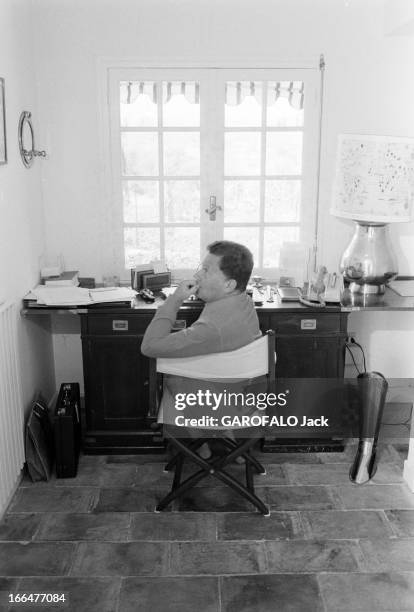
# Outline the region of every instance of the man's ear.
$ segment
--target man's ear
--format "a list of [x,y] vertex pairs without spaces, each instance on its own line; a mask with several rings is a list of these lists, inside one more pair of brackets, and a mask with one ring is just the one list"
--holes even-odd
[[226,281],[226,285],[229,292],[231,292],[235,290],[237,286],[237,281],[234,279],[229,279]]

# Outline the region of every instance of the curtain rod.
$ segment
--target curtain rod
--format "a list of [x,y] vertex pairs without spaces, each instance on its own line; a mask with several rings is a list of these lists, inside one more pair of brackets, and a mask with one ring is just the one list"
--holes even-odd
[[321,53],[319,62],[320,76],[320,97],[319,120],[318,148],[317,167],[316,199],[315,216],[314,242],[312,250],[313,264],[313,270],[316,271],[317,261],[318,237],[319,212],[320,202],[320,185],[321,163],[322,130],[323,107],[324,89],[324,74],[326,65],[324,55]]

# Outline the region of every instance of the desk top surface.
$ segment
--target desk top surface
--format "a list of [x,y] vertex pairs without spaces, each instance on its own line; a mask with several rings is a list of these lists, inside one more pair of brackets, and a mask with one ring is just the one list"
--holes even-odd
[[[402,297],[387,287],[384,295],[365,295],[352,294],[346,289],[342,295],[341,304],[331,305],[322,308],[318,307],[313,308],[297,302],[282,302],[276,294],[273,302],[265,302],[260,306],[256,306],[258,311],[267,313],[278,312],[296,312],[301,311],[327,313],[347,313],[355,311],[407,311],[414,310],[414,297]],[[119,312],[153,313],[164,300],[158,297],[153,304],[146,303],[137,297],[133,301],[130,308],[124,304],[114,305],[102,304],[98,306],[88,307],[39,306],[35,304],[23,308],[22,314],[26,315],[45,314],[63,314],[67,313],[76,314]],[[181,311],[201,310],[203,302],[189,302],[182,305]]]
[[384,295],[370,295],[354,294],[347,290],[343,291],[341,302],[341,310],[350,312],[363,310],[380,311],[405,311],[414,310],[414,297],[404,297],[399,295],[390,288],[386,288]]

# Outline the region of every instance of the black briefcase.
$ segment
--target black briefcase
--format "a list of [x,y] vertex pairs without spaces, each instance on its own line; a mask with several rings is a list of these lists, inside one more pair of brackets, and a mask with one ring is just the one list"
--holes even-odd
[[80,391],[78,383],[63,383],[60,388],[54,414],[54,430],[56,465],[56,472],[57,478],[68,478],[76,476],[78,464],[81,441],[80,400]]

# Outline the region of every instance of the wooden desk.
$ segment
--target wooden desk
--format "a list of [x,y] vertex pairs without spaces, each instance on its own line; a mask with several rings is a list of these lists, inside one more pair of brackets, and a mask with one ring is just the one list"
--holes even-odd
[[[141,354],[140,347],[145,330],[152,318],[158,304],[149,305],[137,300],[130,309],[112,307],[86,310],[81,312],[81,331],[85,390],[85,422],[84,451],[91,453],[130,453],[149,452],[160,446],[161,441],[150,428],[152,420],[148,418],[149,360]],[[261,330],[274,329],[276,333],[277,361],[277,376],[285,378],[342,378],[344,373],[346,332],[348,311],[342,312],[340,307],[313,309],[297,304],[274,302],[257,308]],[[189,326],[198,318],[202,307],[196,304],[188,304],[180,309],[177,318]],[[269,450],[277,448],[277,442],[268,439]],[[322,450],[329,444],[326,440],[317,450]]]

